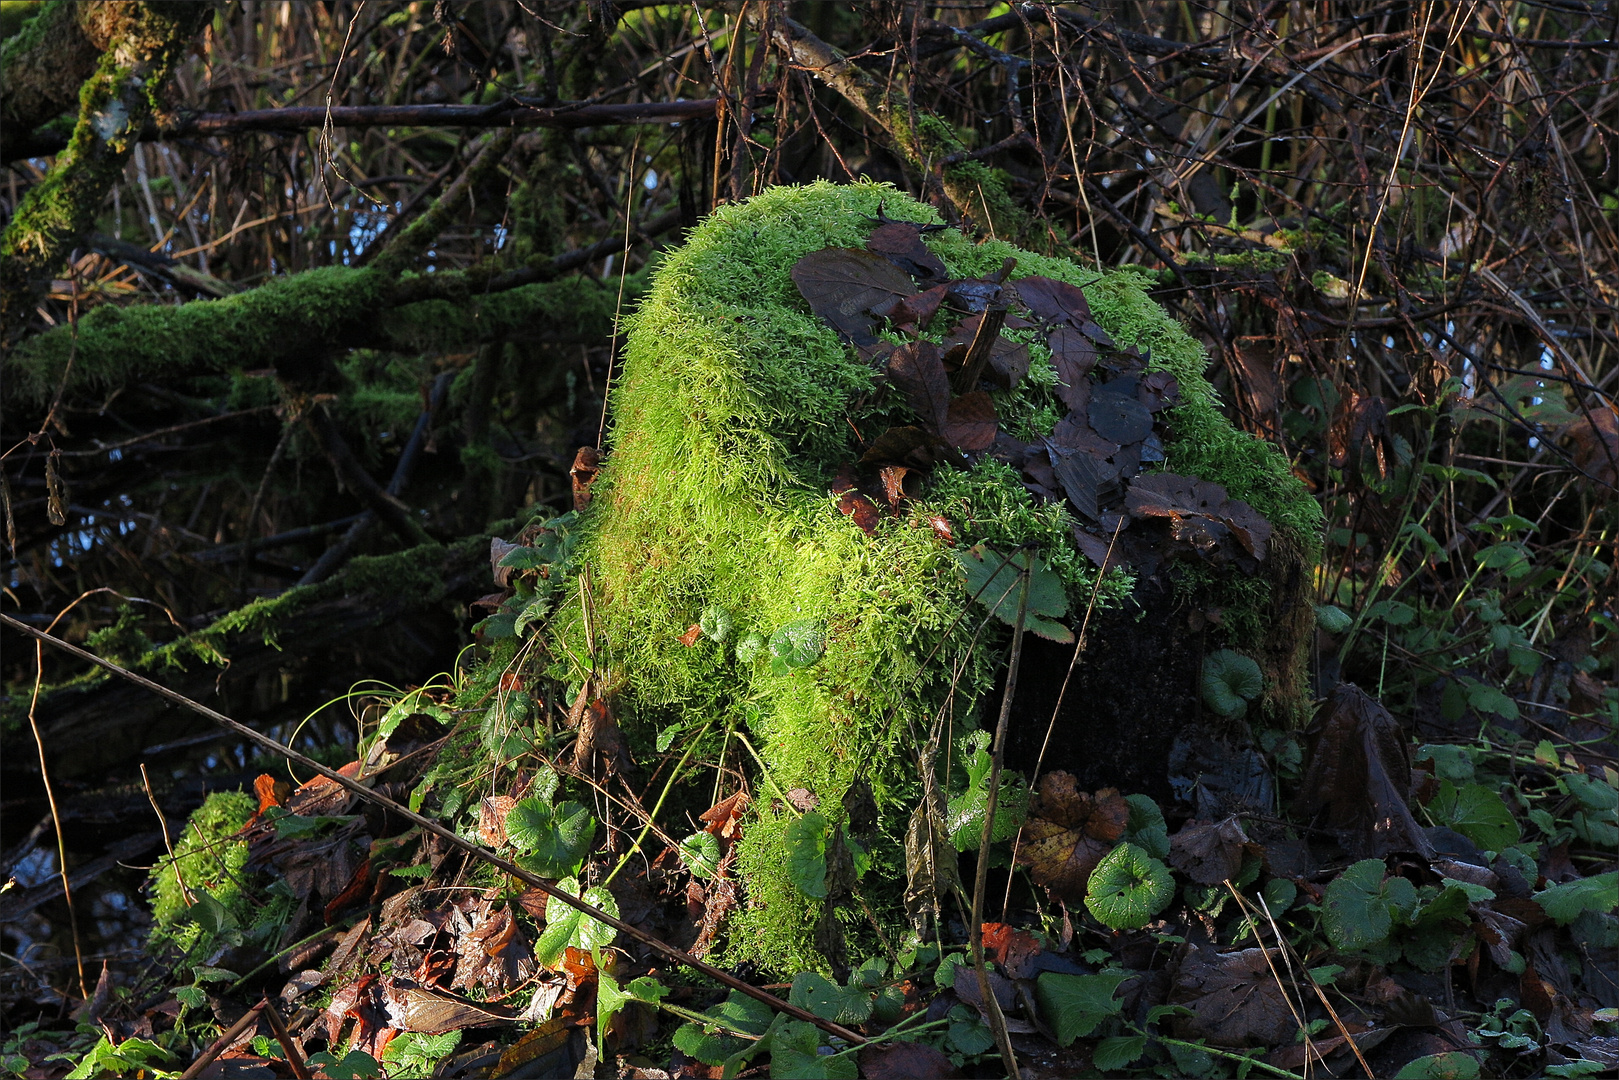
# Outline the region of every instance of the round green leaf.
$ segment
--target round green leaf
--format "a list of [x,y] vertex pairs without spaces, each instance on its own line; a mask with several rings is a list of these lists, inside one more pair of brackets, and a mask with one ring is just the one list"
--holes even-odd
[[722,644],[730,639],[734,630],[734,623],[730,611],[720,606],[707,606],[700,615],[700,632],[709,639]]
[[1089,880],[1085,904],[1095,918],[1112,929],[1135,929],[1143,926],[1168,905],[1175,892],[1172,877],[1168,867],[1133,844],[1123,843],[1114,848],[1096,867]]
[[[546,926],[534,948],[535,959],[544,967],[553,967],[569,947],[584,950],[592,950],[611,944],[617,931],[608,924],[586,915],[552,895],[548,900],[546,910]],[[605,888],[593,887],[582,894],[581,899],[616,918],[619,914],[616,901]],[[560,890],[577,895],[579,886],[577,879],[569,877],[558,884]]]
[[811,811],[787,825],[783,833],[783,838],[787,851],[787,871],[789,879],[809,899],[825,899],[827,895],[826,876],[826,854],[829,826],[826,818],[818,812]]
[[756,632],[750,632],[739,639],[735,647],[736,658],[739,662],[745,664],[751,664],[763,654],[767,648],[767,643],[763,635]]
[[777,630],[770,639],[769,646],[772,658],[789,668],[806,668],[815,663],[824,651],[824,632],[817,622],[804,620],[788,624]]
[[1352,617],[1338,607],[1331,605],[1316,605],[1317,624],[1324,630],[1333,634],[1340,634],[1348,630],[1353,623]]
[[1263,691],[1263,678],[1257,663],[1249,657],[1227,648],[1210,653],[1203,662],[1201,685],[1204,699],[1211,709],[1220,715],[1232,719],[1244,716],[1248,703],[1258,698]]
[[696,877],[705,879],[713,876],[717,870],[721,856],[720,845],[715,836],[705,830],[694,833],[681,842],[680,854],[688,870]]

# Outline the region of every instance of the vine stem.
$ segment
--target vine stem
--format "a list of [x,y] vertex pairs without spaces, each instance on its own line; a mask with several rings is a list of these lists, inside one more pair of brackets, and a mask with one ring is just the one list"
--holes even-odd
[[1030,589],[1032,556],[1026,553],[1024,566],[1020,568],[1019,602],[1005,686],[993,743],[985,818],[979,845],[969,929],[970,948],[985,1011],[1010,1080],[1020,1080],[1020,1073],[1004,1016],[992,989],[983,950],[982,922],[987,884],[987,874],[1010,714],[1015,693],[1021,656]]

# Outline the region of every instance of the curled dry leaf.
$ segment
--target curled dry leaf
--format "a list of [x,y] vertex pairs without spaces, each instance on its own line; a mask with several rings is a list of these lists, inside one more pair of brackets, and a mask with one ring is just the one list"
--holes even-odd
[[602,463],[602,455],[599,448],[588,446],[578,448],[575,459],[570,470],[570,474],[574,511],[582,511],[588,507],[592,498],[591,487],[600,471]]
[[948,290],[947,285],[937,285],[913,296],[903,298],[887,312],[887,317],[896,328],[913,331],[928,326],[947,296]]
[[1576,465],[1592,480],[1599,484],[1611,487],[1619,483],[1619,410],[1599,402],[1592,402],[1588,418],[1583,416],[1569,424],[1564,432],[1571,438],[1573,455]]
[[681,644],[689,648],[694,646],[701,636],[701,627],[700,623],[694,623],[678,639]]
[[1129,823],[1129,803],[1114,789],[1104,789],[1093,794],[1077,790],[1074,776],[1057,770],[1043,777],[1017,848],[1017,862],[1027,867],[1032,879],[1072,906],[1084,901],[1089,877],[1099,862],[1122,837]]
[[1229,531],[1249,554],[1261,561],[1266,558],[1266,546],[1272,531],[1270,523],[1243,500],[1229,499],[1225,488],[1218,484],[1170,473],[1157,473],[1137,478],[1133,481],[1126,496],[1126,509],[1137,518],[1168,518],[1177,528],[1189,520],[1196,527],[1199,519],[1217,523]]
[[879,509],[873,501],[858,491],[850,489],[840,493],[838,501],[838,510],[853,520],[858,527],[868,535],[874,535],[881,517]]
[[887,259],[871,251],[843,248],[827,248],[804,255],[791,269],[791,277],[812,310],[845,337],[858,346],[872,346],[880,340],[875,332],[880,318],[887,315],[899,300],[916,294],[917,290],[910,276]]
[[496,847],[503,846],[507,842],[506,823],[507,816],[516,805],[518,800],[509,795],[487,796],[479,802],[479,837],[487,846]]

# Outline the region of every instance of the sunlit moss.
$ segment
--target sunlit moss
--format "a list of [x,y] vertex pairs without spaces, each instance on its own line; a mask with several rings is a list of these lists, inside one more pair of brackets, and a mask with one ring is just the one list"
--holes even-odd
[[[565,678],[577,683],[591,666],[604,683],[619,690],[621,724],[640,739],[676,720],[721,718],[755,746],[769,772],[760,793],[803,787],[834,809],[857,776],[873,785],[890,846],[916,793],[913,739],[951,709],[959,732],[1002,659],[1002,634],[964,613],[967,598],[951,547],[927,523],[928,511],[947,517],[962,539],[1034,540],[1071,586],[1071,603],[1087,602],[1094,573],[1074,549],[1062,506],[1035,506],[1011,470],[990,462],[968,473],[940,473],[916,516],[886,520],[870,538],[837,511],[826,487],[836,465],[858,457],[857,431],[880,430],[891,408],[868,366],[806,308],[788,274],[797,258],[826,246],[862,246],[880,207],[891,218],[936,221],[934,212],[887,185],[778,188],[717,212],[659,267],[642,305],[630,319],[626,361],[613,399],[615,422],[608,467],[597,482],[585,553],[593,590],[588,617],[576,602],[558,615],[551,638]],[[1186,401],[1172,414],[1171,467],[1221,481],[1283,529],[1313,536],[1317,512],[1273,449],[1234,428],[1219,414],[1200,346],[1147,296],[1142,276],[1100,273],[948,229],[928,240],[955,275],[993,274],[1009,256],[1018,260],[1014,276],[1041,273],[1085,287],[1098,322],[1122,344],[1139,344],[1179,379]],[[788,882],[777,817],[767,809],[745,836],[739,857],[753,903],[732,920],[729,957],[785,971],[814,959],[814,907]],[[689,647],[679,640],[707,607],[730,611],[739,636],[807,621],[825,629],[825,655],[812,667],[782,672],[704,638]],[[1101,600],[1117,599],[1129,586],[1123,576],[1108,580]],[[891,873],[874,902],[894,901]]]
[[239,928],[253,923],[253,897],[257,894],[244,869],[249,855],[247,843],[230,838],[243,827],[258,807],[254,797],[241,792],[214,792],[192,815],[174,847],[175,860],[160,859],[150,872],[149,885],[152,898],[153,925],[149,941],[154,948],[170,944],[187,954],[207,945],[204,928],[191,915],[191,907],[204,895],[215,899]]

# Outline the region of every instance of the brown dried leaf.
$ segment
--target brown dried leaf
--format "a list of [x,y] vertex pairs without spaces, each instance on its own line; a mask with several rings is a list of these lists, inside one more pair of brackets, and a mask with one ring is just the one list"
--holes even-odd
[[598,448],[586,446],[579,448],[570,471],[570,475],[574,510],[582,511],[588,507],[592,498],[590,489],[601,469],[602,455]]
[[1212,886],[1237,877],[1247,852],[1258,853],[1259,847],[1249,840],[1236,817],[1232,816],[1215,823],[1194,820],[1188,822],[1170,839],[1171,849],[1168,861],[1170,865],[1186,874],[1200,885]]
[[879,477],[883,486],[885,498],[891,508],[896,509],[908,496],[905,490],[905,481],[911,470],[904,466],[890,465],[880,468]]
[[[501,565],[502,560],[512,551],[517,549],[520,545],[508,542],[497,537],[492,537],[490,543],[490,563],[495,583],[498,588],[504,589],[508,587],[512,568]],[[503,594],[497,594],[497,603],[504,598]]]
[[929,324],[947,295],[949,288],[945,285],[937,285],[913,296],[902,299],[887,312],[887,317],[897,329],[914,331]]
[[[876,504],[862,493],[851,489],[840,494],[837,505],[841,512],[854,520],[855,524],[868,535],[874,535],[880,520],[880,511]],[[688,644],[695,643],[695,637]]]
[[498,847],[506,843],[506,818],[516,804],[517,799],[509,796],[488,796],[479,801],[479,837],[487,846]]
[[1166,407],[1171,407],[1179,403],[1180,395],[1177,378],[1167,371],[1155,371],[1145,374],[1140,380],[1138,390],[1138,401],[1151,412],[1156,412]]
[[1612,486],[1619,482],[1619,410],[1599,402],[1592,402],[1589,418],[1582,417],[1569,424],[1564,432],[1573,440],[1572,450],[1576,465],[1588,476],[1600,484]]
[[1002,923],[984,923],[981,928],[983,947],[987,955],[996,962],[1011,979],[1033,978],[1041,969],[1037,961],[1042,950],[1039,940],[1031,933]]
[[402,1031],[436,1034],[468,1028],[511,1024],[519,1014],[511,1008],[487,1002],[477,1002],[439,990],[414,985],[405,980],[389,977],[381,984],[386,998],[387,1011],[393,1026]]
[[910,276],[887,259],[871,251],[843,248],[828,248],[806,254],[791,268],[791,277],[813,311],[841,334],[857,345],[873,345],[879,340],[875,332],[880,316],[886,315],[901,298],[915,295],[917,290]]
[[1202,1040],[1214,1045],[1240,1047],[1254,1043],[1270,1045],[1292,1041],[1299,1027],[1270,965],[1283,965],[1278,951],[1253,948],[1228,953],[1201,946],[1182,954],[1169,1001],[1190,1008],[1193,1016],[1176,1018],[1176,1034],[1182,1038]]
[[867,250],[879,254],[913,277],[925,280],[947,278],[948,271],[944,264],[923,242],[919,226],[904,222],[889,222],[881,225],[871,233],[867,240]]
[[1383,706],[1353,684],[1341,683],[1334,689],[1322,714],[1307,732],[1308,748],[1297,811],[1315,817],[1315,824],[1335,831],[1346,849],[1355,858],[1381,857],[1393,852],[1414,852],[1431,859],[1433,852],[1426,835],[1411,814],[1406,802],[1412,779],[1407,738],[1397,722]]
[[1100,520],[1102,502],[1115,496],[1118,491],[1119,469],[1113,462],[1095,453],[1082,450],[1068,451],[1057,449],[1050,452],[1052,469],[1074,509],[1092,521]]
[[701,626],[697,622],[689,626],[686,632],[677,639],[683,645],[689,648],[694,646],[701,636]]
[[1091,320],[1091,312],[1085,294],[1076,286],[1043,276],[1031,276],[1018,280],[1015,284],[1018,297],[1031,313],[1044,322],[1051,323],[1067,322],[1077,329]]
[[1092,428],[1104,439],[1123,445],[1137,443],[1152,433],[1153,421],[1152,414],[1137,398],[1133,392],[1127,395],[1102,387],[1094,390],[1090,395],[1086,414]]
[[951,401],[941,434],[947,442],[965,452],[986,451],[995,441],[998,424],[998,416],[989,394],[983,391],[973,391]]
[[929,341],[919,340],[899,346],[892,352],[887,371],[889,379],[901,392],[925,425],[936,431],[944,425],[950,404],[950,382],[943,365],[938,347]]
[[1056,770],[1041,779],[1039,792],[1033,801],[1017,852],[1017,862],[1029,868],[1031,878],[1068,904],[1082,903],[1092,870],[1122,836],[1129,822],[1129,805],[1116,789],[1107,788],[1092,794],[1078,791],[1072,774]]

